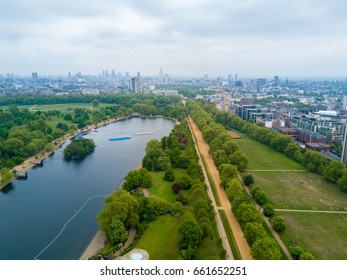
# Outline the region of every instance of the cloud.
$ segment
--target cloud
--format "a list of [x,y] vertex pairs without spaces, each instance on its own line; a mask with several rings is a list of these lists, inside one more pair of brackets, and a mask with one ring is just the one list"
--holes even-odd
[[0,52],[12,54],[1,59],[0,72],[30,73],[34,65],[41,71],[47,73],[65,73],[79,68],[82,72],[97,73],[106,67],[115,68],[121,71],[141,71],[155,74],[161,65],[169,71],[179,73],[194,74],[209,73],[220,74],[239,71],[252,74],[273,73],[279,71],[290,74],[294,73],[309,74],[318,71],[322,74],[344,74],[347,40],[344,33],[347,27],[347,2],[340,0],[325,1],[321,0],[290,1],[278,0],[245,0],[241,1],[219,0],[172,0],[160,1],[148,0],[142,1],[134,0],[70,1],[64,0],[56,1],[16,0],[10,1],[0,0]]

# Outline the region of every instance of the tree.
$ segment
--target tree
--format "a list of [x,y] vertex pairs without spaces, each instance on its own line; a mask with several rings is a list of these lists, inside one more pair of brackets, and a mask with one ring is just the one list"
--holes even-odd
[[181,189],[180,185],[179,185],[175,183],[175,184],[172,185],[172,190],[175,194],[179,194],[179,193]]
[[226,193],[228,197],[229,200],[232,201],[234,200],[234,198],[242,194],[243,192],[243,188],[240,182],[237,178],[230,179],[226,186]]
[[165,155],[163,155],[159,157],[157,163],[157,171],[164,171],[169,168],[171,163],[169,157]]
[[274,207],[273,205],[268,203],[269,204],[267,204],[263,207],[263,211],[264,215],[268,217],[272,217],[275,213]]
[[181,188],[182,189],[190,189],[192,184],[192,180],[189,175],[184,174],[182,175],[181,176],[177,178],[176,182]]
[[170,208],[170,211],[172,215],[176,215],[181,216],[184,212],[184,208],[181,202],[176,201],[176,202],[173,203]]
[[107,232],[107,236],[110,241],[112,245],[120,245],[124,243],[128,238],[128,235],[123,223],[118,219],[114,219],[111,224],[108,228]]
[[227,187],[227,183],[232,179],[237,177],[237,171],[236,167],[230,164],[223,164],[219,166],[219,172],[221,180],[221,185],[225,188]]
[[341,178],[343,170],[344,170],[345,166],[342,162],[338,161],[332,160],[326,168],[324,169],[323,174],[324,178],[332,182],[339,182],[337,181]]
[[183,221],[178,230],[180,235],[180,240],[181,246],[184,250],[185,249],[189,247],[195,248],[196,247],[200,244],[202,237],[203,232],[202,231],[200,227],[194,220],[190,219],[187,219]]
[[138,188],[142,183],[142,177],[139,171],[137,170],[133,170],[129,172],[125,178],[126,180],[124,184],[123,183],[123,188],[128,191]]
[[65,159],[70,160],[80,159],[84,157],[90,153],[95,150],[95,144],[93,140],[92,139],[78,138],[80,139],[76,139],[72,140],[70,144],[65,148],[63,152],[64,156]]
[[146,155],[145,156],[142,161],[142,166],[148,170],[148,171],[152,171],[153,169],[153,164],[151,159]]
[[242,202],[238,207],[236,212],[235,214],[240,223],[241,227],[243,227],[248,223],[260,223],[262,222],[262,218],[260,214],[254,206],[253,204],[245,202]]
[[254,194],[254,198],[256,202],[260,205],[261,205],[265,204],[267,200],[267,196],[265,191],[263,190],[259,190]]
[[165,170],[164,176],[164,180],[167,181],[171,182],[175,180],[175,175],[173,169],[169,167],[169,168]]
[[244,171],[247,167],[249,159],[244,153],[240,151],[235,151],[230,157],[230,163],[236,165],[239,171]]
[[301,247],[299,246],[294,246],[290,248],[290,252],[294,260],[300,260],[300,256],[306,251]]
[[247,174],[243,176],[242,177],[243,182],[246,186],[250,186],[254,183],[254,179],[252,175],[251,174]]
[[272,219],[271,218],[271,223],[274,229],[278,232],[283,232],[286,228],[286,224],[285,219],[281,216],[277,216]]
[[244,230],[244,234],[247,241],[250,246],[259,238],[263,238],[267,236],[267,235],[262,224],[258,223],[247,223]]
[[142,186],[145,188],[151,188],[153,186],[153,182],[152,177],[149,173],[147,173],[143,175],[142,178]]
[[92,106],[95,107],[99,106],[99,101],[96,99],[95,98],[92,102]]
[[105,198],[105,206],[103,210],[99,213],[97,217],[97,221],[101,229],[106,232],[114,219],[118,219],[127,227],[136,226],[139,220],[138,212],[139,204],[135,197],[134,198],[131,194],[124,190],[116,190],[110,195]]
[[167,213],[169,209],[169,204],[166,199],[162,197],[156,196],[157,197],[150,198],[152,204],[154,208],[155,213],[159,216],[159,215],[163,215]]
[[279,260],[281,259],[281,255],[279,247],[276,242],[272,239],[268,237],[263,237],[265,238],[259,238],[255,241],[251,247],[251,252],[253,256],[256,260]]
[[153,160],[154,158],[158,158],[162,155],[163,151],[161,145],[161,144],[157,139],[156,141],[155,139],[148,142],[145,151],[146,149],[146,154],[149,158]]
[[313,260],[315,259],[313,255],[312,254],[308,252],[305,252],[300,255],[300,260]]

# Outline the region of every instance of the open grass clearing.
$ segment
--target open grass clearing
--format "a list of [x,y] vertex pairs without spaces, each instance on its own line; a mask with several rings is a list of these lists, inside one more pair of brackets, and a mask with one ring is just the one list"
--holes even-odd
[[241,151],[245,153],[249,158],[248,170],[304,170],[304,168],[301,164],[294,161],[289,158],[283,154],[280,153],[267,146],[252,139],[247,136],[243,136],[243,137],[239,139],[235,139],[236,143],[240,146]]
[[[152,195],[160,196],[166,199],[169,203],[174,203],[176,200],[177,195],[172,191],[172,186],[175,182],[170,182],[163,180],[165,171],[160,171],[156,172],[153,171],[148,173],[152,176],[153,183],[152,187],[148,189],[149,193]],[[186,170],[178,168],[174,168],[175,177],[176,179],[184,174],[186,174]],[[182,192],[184,196],[188,198],[189,192],[184,190]]]
[[313,254],[316,259],[333,260],[347,260],[347,214],[333,214],[311,213],[287,212],[281,212],[280,214],[286,219],[287,225],[287,229],[281,235],[281,237],[287,246],[290,241],[302,246]]
[[142,249],[146,250],[149,254],[149,260],[176,260],[181,258],[178,247],[179,241],[179,236],[178,229],[180,224],[180,220],[171,216],[168,215],[160,217],[156,220],[150,223],[145,231],[142,236],[136,247]]
[[263,187],[267,194],[269,201],[276,207],[274,208],[285,209],[317,210],[346,211],[347,209],[347,194],[342,192],[337,185],[328,182],[321,176],[317,174],[306,172],[248,172],[253,175],[256,185]]
[[229,135],[234,139],[238,139],[241,138],[241,135],[238,133],[234,131],[228,131]]

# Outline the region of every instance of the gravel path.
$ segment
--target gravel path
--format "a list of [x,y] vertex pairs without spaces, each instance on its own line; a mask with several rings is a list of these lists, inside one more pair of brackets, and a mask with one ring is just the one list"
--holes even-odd
[[190,124],[194,134],[201,154],[205,159],[213,180],[214,180],[220,200],[221,204],[221,208],[225,211],[226,216],[232,231],[240,253],[243,260],[248,260],[252,259],[250,248],[245,238],[244,237],[243,232],[235,216],[231,211],[231,206],[230,202],[227,197],[225,192],[220,186],[220,179],[218,171],[211,156],[209,154],[209,146],[204,140],[201,132],[192,119],[189,116],[188,120]]

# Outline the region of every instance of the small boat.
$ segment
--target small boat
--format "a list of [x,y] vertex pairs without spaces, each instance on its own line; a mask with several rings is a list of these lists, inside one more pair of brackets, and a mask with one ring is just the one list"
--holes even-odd
[[138,132],[140,133],[136,133],[134,134],[139,136],[140,135],[144,135],[153,134],[156,132]]
[[73,138],[76,139],[83,138],[84,134],[81,133],[77,135]]
[[107,140],[111,141],[118,141],[127,140],[133,138],[130,136],[122,136],[124,137],[120,137],[110,138]]

